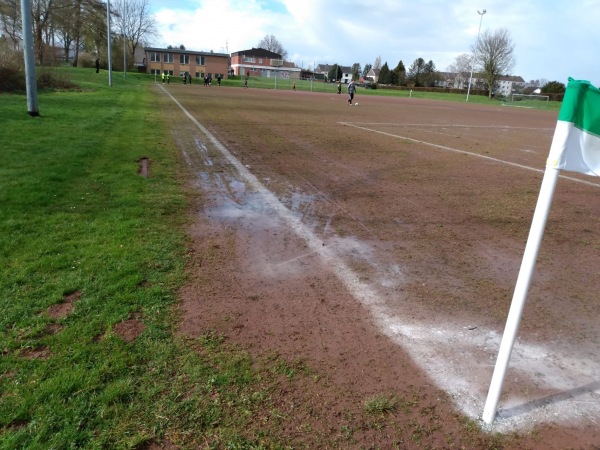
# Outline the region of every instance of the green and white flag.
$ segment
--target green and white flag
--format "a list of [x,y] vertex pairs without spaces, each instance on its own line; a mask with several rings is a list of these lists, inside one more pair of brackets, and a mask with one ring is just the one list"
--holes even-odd
[[561,169],[591,175],[600,176],[600,90],[593,86],[587,81],[578,81],[570,78],[559,115],[532,223],[500,347],[482,417],[485,423],[490,424],[494,421],[505,377],[534,270],[555,188]]
[[572,80],[570,77],[558,119],[547,163],[547,167],[577,172],[589,175],[600,176],[600,90],[592,85],[587,81]]

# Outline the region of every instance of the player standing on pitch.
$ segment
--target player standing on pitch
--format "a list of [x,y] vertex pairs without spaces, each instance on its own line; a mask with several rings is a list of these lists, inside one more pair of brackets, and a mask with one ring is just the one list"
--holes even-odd
[[356,86],[353,79],[352,78],[350,82],[348,85],[347,90],[349,98],[348,99],[348,104],[351,105],[354,97],[354,94],[356,90]]

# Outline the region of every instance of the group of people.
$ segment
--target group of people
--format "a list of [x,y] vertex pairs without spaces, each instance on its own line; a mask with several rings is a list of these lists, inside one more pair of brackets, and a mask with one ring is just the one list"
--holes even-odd
[[[182,78],[183,84],[192,84],[192,78],[190,72],[186,72],[182,74]],[[170,78],[171,76],[169,72],[163,72],[161,75],[163,85],[166,82],[170,85]],[[212,82],[212,76],[208,75],[203,78],[204,82],[204,86],[211,86]],[[217,74],[217,80],[218,86],[221,86],[221,74]]]
[[[212,76],[208,75],[207,74],[204,78],[204,86],[212,86]],[[219,74],[218,73],[216,77],[218,86],[221,86],[221,75]]]
[[[353,101],[356,90],[356,85],[353,79],[351,79],[347,87],[348,97],[348,104],[351,105]],[[192,84],[192,78],[190,72],[185,72],[182,77],[184,84]],[[168,85],[170,82],[170,72],[163,72],[161,76],[164,85],[166,79]],[[208,75],[204,77],[204,86],[212,86],[212,77]],[[339,80],[337,88],[337,93],[341,95],[342,85],[341,80]],[[248,88],[248,74],[244,78],[244,87]],[[218,86],[221,86],[221,74],[217,75],[217,80]],[[296,92],[296,84],[297,83],[293,82],[292,90]]]

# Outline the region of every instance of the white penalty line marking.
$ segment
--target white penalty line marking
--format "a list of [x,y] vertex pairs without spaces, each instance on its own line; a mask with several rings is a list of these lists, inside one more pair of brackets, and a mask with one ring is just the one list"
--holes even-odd
[[[424,141],[383,131],[377,130],[363,126],[357,125],[356,123],[342,122],[338,122],[342,125],[351,127],[387,136],[398,139],[403,139],[411,142],[428,146],[443,150],[467,155],[484,159],[498,163],[508,165],[522,169],[544,174],[544,170],[507,161],[476,153]],[[600,188],[600,184],[563,175],[558,175],[562,178],[579,183]],[[381,124],[371,123],[370,125],[393,125],[391,124]],[[425,125],[414,125],[412,126],[423,126]],[[499,128],[507,128],[505,127],[496,127]],[[484,127],[488,129],[492,127]],[[446,127],[451,127],[451,125]]]

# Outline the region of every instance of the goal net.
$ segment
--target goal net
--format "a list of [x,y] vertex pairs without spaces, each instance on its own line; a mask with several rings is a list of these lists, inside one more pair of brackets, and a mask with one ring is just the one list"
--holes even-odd
[[523,94],[517,94],[515,93],[511,95],[510,103],[514,106],[529,107],[533,108],[546,106],[549,102],[549,95],[529,94],[531,95]]

